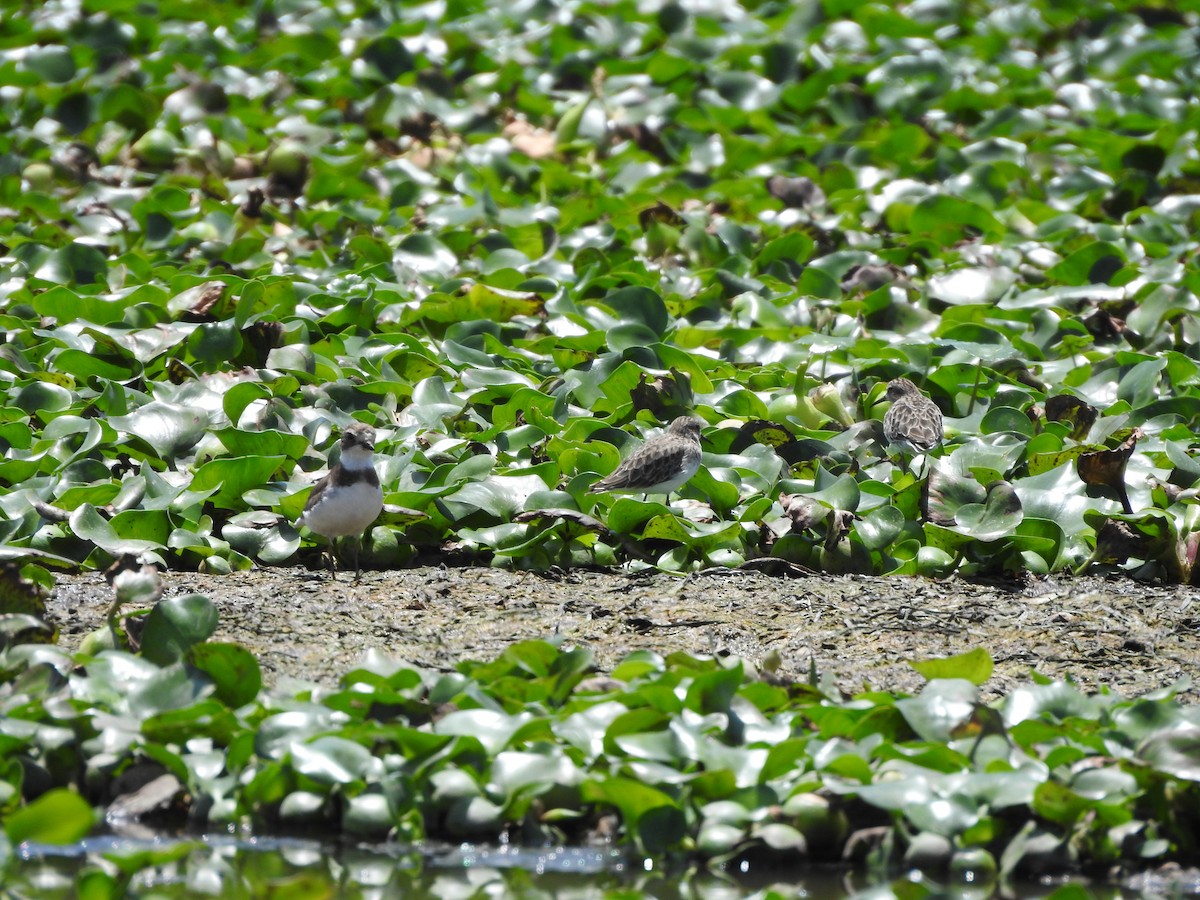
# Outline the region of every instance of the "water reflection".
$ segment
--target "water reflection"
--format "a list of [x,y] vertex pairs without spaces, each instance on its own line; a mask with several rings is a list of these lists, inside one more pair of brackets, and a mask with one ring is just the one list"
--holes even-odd
[[777,880],[723,877],[712,873],[659,872],[618,850],[579,848],[530,848],[474,846],[404,849],[393,846],[341,845],[301,839],[206,837],[191,840],[95,837],[70,846],[22,845],[6,888],[15,894],[49,898],[147,896],[158,898],[206,897],[299,900],[311,898],[437,898],[443,900],[564,898],[568,900],[659,898],[663,900],[740,900],[744,898],[803,897],[819,900],[847,896],[841,873],[813,872]]
[[[794,897],[809,900],[949,897],[976,900],[1002,895],[997,885],[942,884],[918,873],[874,880],[864,872],[807,868],[783,874],[778,871],[724,875],[705,872],[660,872],[642,861],[612,849],[487,847],[473,845],[409,848],[386,845],[352,845],[301,839],[206,836],[189,840],[170,838],[132,839],[105,835],[65,847],[22,844],[3,884],[4,896],[98,900],[130,896],[164,898],[272,898],[276,900],[317,900],[321,898],[491,900],[555,898],[559,900],[787,900]],[[1058,880],[1041,884],[1020,884],[1003,893],[1007,897],[1116,898],[1138,896],[1115,887]]]

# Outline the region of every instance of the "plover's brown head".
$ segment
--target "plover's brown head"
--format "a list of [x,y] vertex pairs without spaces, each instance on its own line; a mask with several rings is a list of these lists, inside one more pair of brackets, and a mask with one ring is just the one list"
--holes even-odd
[[354,422],[343,430],[340,441],[343,452],[357,448],[361,448],[373,453],[375,446],[375,430],[367,424],[359,422]]

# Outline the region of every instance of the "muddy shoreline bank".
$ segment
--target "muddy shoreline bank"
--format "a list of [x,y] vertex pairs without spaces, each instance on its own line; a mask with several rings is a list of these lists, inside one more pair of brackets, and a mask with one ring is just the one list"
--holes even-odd
[[[976,647],[986,647],[997,664],[984,696],[997,696],[1028,680],[1031,669],[1052,677],[1070,677],[1088,692],[1105,686],[1130,697],[1200,675],[1200,593],[1191,587],[1144,585],[1128,579],[1070,578],[987,583],[851,576],[776,577],[754,572],[724,571],[680,577],[657,574],[574,572],[553,576],[486,568],[427,567],[401,571],[366,572],[357,584],[345,577],[334,584],[303,569],[266,569],[221,576],[166,572],[166,596],[196,592],[209,596],[221,611],[217,639],[241,643],[257,655],[269,685],[291,678],[333,685],[372,649],[423,668],[450,669],[461,659],[492,659],[515,641],[546,638],[591,648],[604,671],[634,650],[735,655],[786,678],[806,678],[812,665],[846,693],[871,688],[912,692],[923,682],[906,660],[952,655]],[[101,623],[112,593],[99,573],[61,576],[48,608],[64,645],[71,648]],[[1200,701],[1195,684],[1180,694],[1189,702]]]

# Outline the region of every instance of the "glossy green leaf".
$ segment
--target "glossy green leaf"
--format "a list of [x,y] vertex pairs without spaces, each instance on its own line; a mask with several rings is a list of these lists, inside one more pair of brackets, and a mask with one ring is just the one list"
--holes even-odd
[[164,460],[173,460],[180,454],[190,449],[201,439],[208,424],[208,416],[200,410],[179,405],[157,401],[146,404],[128,415],[110,417],[108,421],[117,431],[132,434],[144,441]]
[[187,658],[190,663],[207,674],[216,686],[216,697],[231,707],[239,707],[251,702],[256,698],[262,686],[262,675],[258,661],[247,649],[234,644],[207,642],[191,645],[187,652]]
[[930,680],[918,697],[897,700],[896,706],[913,730],[924,739],[932,741],[945,741],[973,715],[978,699],[975,683],[959,678],[941,678]]
[[1157,733],[1139,747],[1139,756],[1157,768],[1175,777],[1191,781],[1200,781],[1200,728],[1192,726]]
[[361,781],[379,769],[380,764],[366,748],[352,741],[334,736],[321,736],[309,742],[293,744],[290,752],[291,762],[296,771],[321,785],[350,784]]
[[981,686],[990,678],[993,670],[993,661],[990,653],[982,647],[944,658],[918,661],[910,661],[909,665],[929,681],[937,679],[962,679]]
[[9,840],[15,842],[32,841],[50,844],[71,844],[81,839],[91,831],[96,821],[95,815],[90,805],[74,791],[59,788],[51,790],[4,819],[4,830]]
[[157,603],[147,618],[142,637],[142,653],[148,659],[161,665],[166,665],[181,659],[195,645],[206,640],[215,632],[218,619],[216,607],[207,597],[196,593],[179,597],[166,598]]

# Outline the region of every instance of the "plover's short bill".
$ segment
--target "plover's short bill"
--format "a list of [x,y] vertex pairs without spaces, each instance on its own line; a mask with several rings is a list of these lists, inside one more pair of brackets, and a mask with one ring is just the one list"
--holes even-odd
[[333,547],[335,537],[354,536],[355,579],[361,575],[359,557],[362,532],[375,521],[382,509],[382,492],[379,478],[373,463],[375,431],[364,423],[355,422],[345,428],[340,438],[341,452],[339,461],[312,489],[303,512],[296,524],[326,537],[330,543],[330,576],[336,578]]
[[668,495],[687,481],[698,471],[701,458],[700,432],[703,422],[688,416],[674,419],[663,433],[647,441],[619,465],[611,474],[592,485],[588,493],[618,492]]
[[904,445],[919,453],[927,452],[942,442],[944,434],[942,413],[935,403],[921,393],[914,383],[905,378],[897,378],[889,382],[885,395],[892,403],[884,418],[884,433],[889,442]]

